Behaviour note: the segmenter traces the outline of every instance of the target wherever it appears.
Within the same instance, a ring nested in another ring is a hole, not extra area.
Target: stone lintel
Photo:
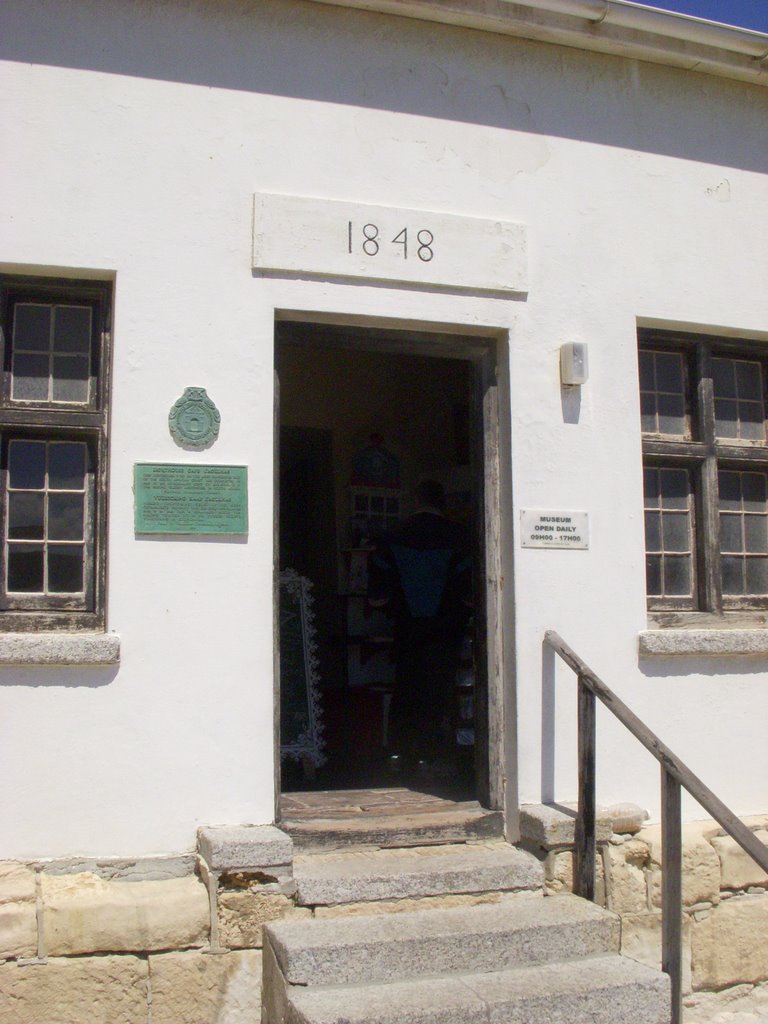
[[[225,826],[205,827],[198,829],[198,850],[213,871],[241,871],[270,869],[269,874],[285,874],[293,859],[293,843],[291,837],[273,825],[249,825],[245,826]]]
[[[661,629],[642,631],[639,635],[639,653],[641,657],[654,656],[768,656],[768,629],[712,629]]]
[[[561,804],[523,804],[520,808],[520,825],[521,837],[524,842],[548,849],[573,845],[575,839],[576,805],[567,803]],[[607,842],[612,834],[612,820],[610,814],[604,809],[598,808],[596,814],[596,838],[598,842]]]
[[[0,666],[99,666],[120,664],[120,637],[112,633],[82,634],[22,634],[6,633],[0,635]]]

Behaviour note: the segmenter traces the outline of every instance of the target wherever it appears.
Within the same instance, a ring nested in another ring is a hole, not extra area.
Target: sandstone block
[[[746,827],[757,830],[764,830],[768,829],[768,813],[759,815],[745,816],[740,819]]]
[[[0,903],[35,901],[35,872],[25,865],[16,862],[0,862]]]
[[[43,877],[44,926],[46,950],[49,956],[76,955],[93,952],[135,952],[201,946],[207,942],[210,921],[209,901],[205,886],[194,876],[163,881],[132,882],[108,881],[91,874]]]
[[[36,909],[35,874],[29,867],[15,862],[0,862],[0,959],[34,957],[37,952],[37,932]]]
[[[520,827],[522,839],[527,842],[546,849],[574,844],[576,809],[575,805],[528,804],[520,806]],[[612,820],[603,808],[598,808],[596,814],[596,837],[599,842],[608,841],[612,832]]]
[[[207,827],[198,829],[198,849],[210,867],[217,871],[291,865],[293,854],[293,843],[291,837],[272,825],[255,826],[225,827]]]
[[[720,860],[721,868],[721,887],[727,889],[746,889],[752,886],[768,886],[768,875],[741,847],[738,843],[729,836],[713,837],[711,843]],[[768,830],[759,830],[754,835],[768,846]]]
[[[253,950],[245,950],[219,955],[208,955],[192,952],[152,955],[149,960],[152,989],[152,1024],[254,1024],[260,1020],[261,992],[261,952]]]
[[[46,964],[20,967],[13,962],[0,966],[0,1024],[124,1024],[147,1024],[148,976],[147,963],[131,955],[57,960],[52,958]]]
[[[218,898],[219,941],[222,945],[234,949],[262,947],[262,926],[266,923],[287,918],[311,918],[311,910],[307,908],[297,908],[287,896],[276,894],[264,894],[257,891],[220,892]]]
[[[686,908],[702,902],[717,904],[720,898],[720,861],[710,840],[720,829],[716,822],[708,820],[684,824],[682,830],[683,901]],[[654,869],[651,882],[651,898],[654,907],[661,907],[661,866],[662,856],[661,825],[655,825],[642,829],[636,838],[647,844]]]
[[[37,956],[37,927],[36,908],[34,903],[25,902],[23,903],[8,903],[0,905],[0,959],[9,958],[25,958]]]
[[[548,854],[545,863],[545,886],[548,893],[555,894],[573,891],[573,854],[571,850],[553,851]],[[604,870],[602,858],[598,852],[596,864],[596,902],[605,907],[605,887]]]
[[[606,846],[606,852],[609,862],[609,883],[608,904],[610,909],[618,913],[641,913],[647,909],[647,889],[645,868],[650,862],[650,855],[647,845],[636,840],[630,840],[620,846]]]
[[[662,917],[660,910],[638,914],[623,914],[621,920],[621,950],[622,954],[650,967],[661,969]],[[690,993],[692,986],[691,923],[689,917],[683,917],[683,993]]]
[[[768,985],[755,986],[744,984],[734,986],[718,991],[695,992],[685,998],[683,1005],[686,1009],[684,1013],[684,1020],[704,1024],[761,1024],[768,1018]]]
[[[768,899],[758,896],[752,897],[746,896],[732,899],[715,908],[707,918],[693,925],[692,945],[694,986],[698,989],[718,989],[741,983],[756,983],[768,980]]]

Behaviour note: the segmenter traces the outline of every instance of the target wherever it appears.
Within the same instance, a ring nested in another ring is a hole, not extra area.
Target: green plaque
[[[247,506],[247,468],[243,466],[139,463],[134,465],[135,530],[137,534],[243,535],[248,533]]]

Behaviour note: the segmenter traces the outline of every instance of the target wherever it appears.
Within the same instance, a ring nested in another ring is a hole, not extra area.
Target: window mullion
[[[707,454],[702,464],[698,482],[698,557],[700,569],[700,594],[703,610],[721,614],[723,609],[720,557],[720,531],[718,485],[718,468],[715,450],[715,414],[711,348],[710,344],[701,344],[697,351],[697,387],[699,436],[705,446]]]
[[[720,562],[720,526],[718,506],[718,470],[717,461],[714,456],[708,456],[702,464],[699,478],[700,498],[697,504],[699,520],[698,541],[702,606],[704,610],[720,614],[723,608]]]

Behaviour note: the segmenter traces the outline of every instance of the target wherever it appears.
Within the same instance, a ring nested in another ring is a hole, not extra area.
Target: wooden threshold
[[[456,801],[405,787],[284,793],[281,798],[281,828],[291,836],[298,850],[327,850],[347,846],[373,846],[385,848],[453,843],[502,837],[503,833],[503,815],[498,811],[486,810],[476,801]]]

